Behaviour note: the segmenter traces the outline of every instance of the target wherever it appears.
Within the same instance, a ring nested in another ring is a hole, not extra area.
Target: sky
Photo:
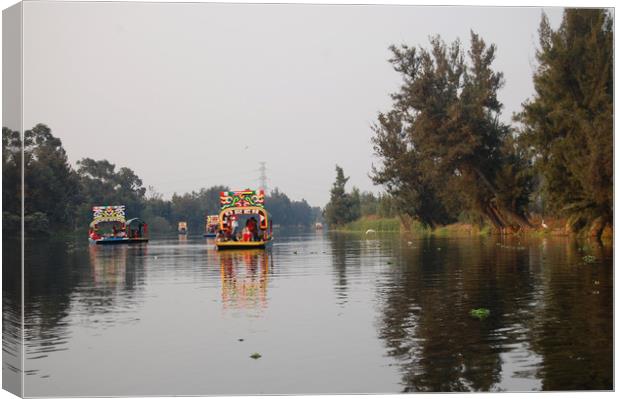
[[[536,67],[537,31],[543,9],[535,7],[462,7],[218,4],[25,2],[24,6],[23,69],[24,128],[45,122],[61,140],[73,166],[82,157],[107,160],[134,170],[144,183],[169,198],[174,192],[183,193],[221,183],[237,190],[258,185],[260,161],[266,162],[269,189],[277,187],[294,200],[306,199],[312,206],[325,206],[335,175],[335,164],[341,165],[350,179],[347,187],[379,192],[382,188],[373,185],[368,173],[379,160],[373,155],[371,126],[379,112],[390,110],[390,94],[398,89],[401,79],[388,62],[390,44],[428,45],[428,36],[438,34],[448,43],[459,37],[467,49],[471,29],[498,47],[495,69],[504,73],[506,83],[499,96],[504,105],[502,119],[507,123],[525,100],[533,95],[532,75]],[[544,8],[554,29],[559,27],[563,8]]]

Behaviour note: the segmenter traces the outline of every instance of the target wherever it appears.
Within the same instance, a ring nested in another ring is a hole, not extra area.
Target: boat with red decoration
[[[263,190],[253,190],[247,189],[239,191],[225,191],[220,193],[220,199],[221,209],[219,215],[219,228],[216,238],[216,245],[218,249],[241,249],[264,248],[271,244],[273,240],[272,221],[264,205],[265,196]]]
[[[112,244],[117,244],[140,243],[148,241],[148,225],[139,218],[125,219],[125,205],[115,205],[113,206],[96,206],[92,208],[93,212],[93,219],[89,227],[88,239],[91,244],[103,245]]]

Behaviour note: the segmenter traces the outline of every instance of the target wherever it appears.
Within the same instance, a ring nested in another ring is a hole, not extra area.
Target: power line
[[[268,188],[267,185],[266,164],[266,162],[259,162],[260,165],[259,170],[260,174],[259,179],[259,189],[262,190],[266,193]]]

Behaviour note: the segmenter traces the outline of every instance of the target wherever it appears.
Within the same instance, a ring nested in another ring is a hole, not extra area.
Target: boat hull
[[[114,245],[125,244],[140,243],[144,243],[148,242],[148,238],[106,238],[95,240],[89,238],[89,242],[92,244],[101,245]]]
[[[216,246],[218,250],[235,249],[263,249],[271,245],[271,240],[267,241],[226,241],[216,242]]]

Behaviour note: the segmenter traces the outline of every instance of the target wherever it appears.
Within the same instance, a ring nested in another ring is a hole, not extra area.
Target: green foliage
[[[117,172],[115,165],[106,160],[94,160],[90,158],[83,158],[77,162],[78,168],[77,172],[79,176],[82,190],[82,204],[89,204],[80,208],[79,219],[80,225],[87,224],[92,216],[91,207],[95,205],[111,205],[122,204],[126,206],[126,215],[140,215],[144,207],[145,194],[146,190],[143,186],[142,180],[129,168],[121,167]]]
[[[176,231],[177,222],[181,220],[187,221],[191,233],[204,233],[205,215],[218,214],[220,210],[220,191],[230,191],[226,186],[218,185],[179,195],[175,193],[169,201],[151,187],[145,188],[141,179],[128,167],[118,167],[106,160],[82,159],[77,162],[77,171],[71,168],[61,142],[46,125],[39,124],[24,134],[25,192],[25,227],[27,235],[36,235],[53,230],[76,230],[88,225],[92,217],[92,206],[125,204],[128,217],[140,217],[150,225],[150,231],[156,234]],[[3,132],[3,230],[8,233],[18,233],[21,229],[21,167],[22,141],[19,133],[4,127]],[[320,219],[320,208],[312,208],[305,200],[293,201],[277,189],[266,198],[267,207],[276,223],[284,225],[308,225]]]
[[[78,181],[78,177],[69,164],[67,156],[62,146],[61,140],[53,135],[50,129],[45,124],[38,124],[33,128],[24,132],[24,212],[26,216],[40,211],[45,214],[50,227],[58,228],[64,225],[72,226],[74,221],[74,207],[80,202],[80,189]],[[39,221],[39,216],[33,219]],[[28,225],[25,232],[29,232]],[[32,225],[38,228],[39,224]]]
[[[300,201],[291,201],[288,196],[282,192],[276,187],[270,194],[266,196],[265,201],[266,206],[270,213],[275,223],[286,226],[308,226],[316,221],[316,211],[303,199]]]
[[[357,219],[360,215],[360,195],[359,190],[355,189],[350,194],[345,192],[345,186],[350,177],[344,177],[344,171],[340,166],[336,165],[336,179],[330,192],[330,201],[326,206],[324,210],[324,216],[327,223],[332,226],[342,226]]]
[[[596,262],[597,258],[591,255],[587,255],[583,257],[583,261],[586,263],[592,263]]]
[[[142,216],[143,220],[148,221],[149,231],[153,234],[164,234],[172,232],[174,228],[168,220],[161,216],[146,216],[148,217]]]
[[[8,212],[2,212],[2,227],[4,235],[13,234],[19,234],[21,229],[21,214]]]
[[[48,217],[45,213],[39,212],[35,212],[25,215],[24,220],[24,228],[25,232],[29,235],[46,235],[50,234],[50,225]]]
[[[344,230],[351,231],[357,231],[364,232],[370,229],[379,232],[400,232],[400,222],[398,218],[369,218],[363,217],[350,223],[349,223],[344,226]]]
[[[3,160],[2,171],[2,204],[3,218],[12,215],[20,217],[21,211],[21,170],[22,144],[19,132],[3,127],[2,134],[2,156]],[[9,222],[3,223],[3,227],[12,228],[13,224]],[[17,229],[20,229],[18,224]]]
[[[381,166],[373,167],[372,176],[375,183],[384,185],[389,193],[396,199],[402,212],[429,226],[452,223],[463,210],[475,212],[498,228],[530,226],[526,216],[530,185],[526,162],[511,141],[510,127],[498,121],[502,106],[497,97],[497,92],[503,85],[503,74],[492,70],[496,49],[494,45],[487,46],[480,36],[472,32],[467,63],[459,40],[448,46],[438,37],[431,38],[431,49],[404,46],[391,48],[393,57],[390,61],[403,78],[401,89],[393,95],[394,109],[378,116],[378,122],[373,128],[375,134],[373,141],[375,151],[381,160]]]
[[[540,26],[540,48],[537,54],[539,65],[534,77],[536,94],[534,98],[524,103],[522,112],[514,118],[523,124],[520,140],[521,146],[530,154],[541,177],[541,194],[548,205],[547,209],[559,216],[567,217],[573,230],[588,228],[599,237],[606,225],[612,225],[613,192],[613,17],[608,11],[601,9],[566,9],[560,28],[556,32],[551,29],[544,14]]]
[[[486,319],[490,314],[490,310],[485,308],[476,308],[478,309],[473,309],[469,312],[471,316],[480,320]]]

